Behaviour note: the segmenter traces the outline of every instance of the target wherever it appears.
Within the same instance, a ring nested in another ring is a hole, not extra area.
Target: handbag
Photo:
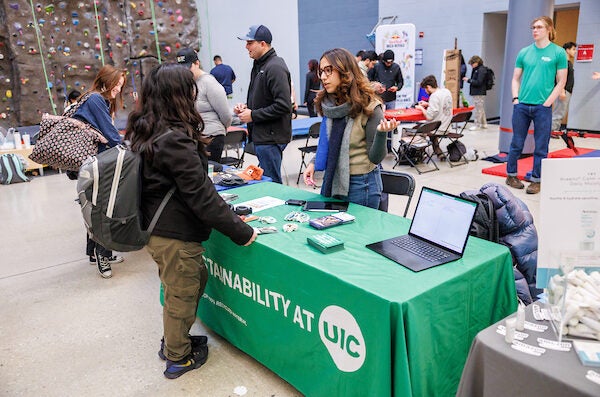
[[[89,124],[71,117],[82,104],[90,97],[88,93],[72,108],[63,116],[43,114],[40,124],[40,130],[38,138],[29,158],[35,162],[66,170],[78,171],[83,162],[88,158],[98,153],[98,144],[109,142],[103,135]]]

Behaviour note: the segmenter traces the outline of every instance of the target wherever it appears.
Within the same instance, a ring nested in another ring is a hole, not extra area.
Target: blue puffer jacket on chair
[[[538,238],[532,214],[525,203],[515,196],[506,186],[494,183],[489,183],[481,186],[480,191],[488,196],[493,203],[499,224],[500,242],[510,248],[513,259],[514,269],[518,295],[525,304],[531,303],[543,291],[536,288]]]

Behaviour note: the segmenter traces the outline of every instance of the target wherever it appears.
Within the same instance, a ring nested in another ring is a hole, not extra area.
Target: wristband
[[[237,205],[239,206],[236,206],[234,212],[238,215],[248,215],[252,213],[252,208],[250,207],[245,206],[241,205]]]
[[[513,103],[514,101],[520,99],[517,97],[513,97],[512,99]]]

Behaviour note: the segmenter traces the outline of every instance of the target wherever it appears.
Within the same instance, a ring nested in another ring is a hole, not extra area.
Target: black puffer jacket
[[[519,296],[526,304],[531,303],[542,291],[536,288],[538,238],[532,215],[525,203],[515,196],[506,186],[493,183],[489,183],[482,186],[480,191],[488,196],[493,203],[499,224],[500,242],[509,247],[515,263],[515,279]]]
[[[174,184],[178,187],[164,209],[152,234],[159,236],[186,241],[202,242],[208,239],[212,228],[219,230],[237,244],[242,245],[249,241],[253,233],[253,228],[243,222],[229,207],[218,194],[212,182],[207,175],[207,157],[198,153],[196,142],[182,130],[175,129],[152,142],[154,154],[151,158],[144,154],[141,207],[145,226],[146,228],[165,195]]]
[[[286,144],[290,142],[292,130],[291,125],[292,111],[290,74],[284,60],[276,55],[276,51],[272,48],[260,58],[254,61],[248,92],[247,103],[248,108],[252,110],[252,122],[248,124],[250,139],[256,144]]]

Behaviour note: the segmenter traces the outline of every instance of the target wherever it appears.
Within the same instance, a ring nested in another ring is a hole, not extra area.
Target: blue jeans
[[[270,177],[275,183],[282,183],[281,174],[282,153],[287,145],[285,144],[255,144],[255,149],[257,157],[259,161],[259,167],[263,169],[264,175]]]
[[[378,209],[381,197],[383,186],[379,167],[376,167],[374,170],[366,174],[356,175],[351,175],[348,196],[334,196],[337,198],[361,205],[376,209]]]
[[[517,161],[521,155],[528,132],[529,125],[533,120],[534,126],[534,159],[532,175],[530,179],[531,182],[540,182],[541,174],[541,160],[547,157],[551,131],[552,117],[552,108],[541,105],[531,105],[519,103],[514,105],[512,118],[513,134],[512,140],[510,146],[507,165],[507,176],[517,176]]]

